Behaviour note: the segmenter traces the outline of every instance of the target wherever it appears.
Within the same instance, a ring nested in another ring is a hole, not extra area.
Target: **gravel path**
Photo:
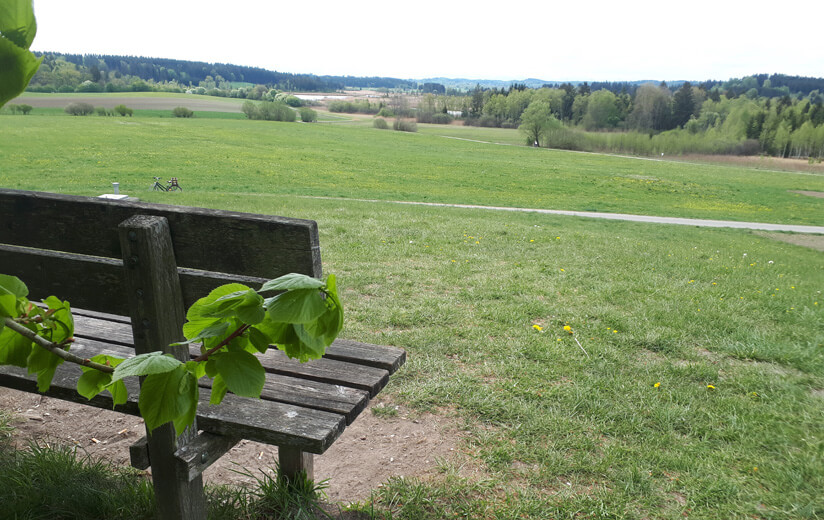
[[[356,199],[325,197],[305,197],[309,198],[339,200],[351,200],[363,202],[379,202],[400,204],[490,210],[497,211],[526,212],[616,220],[707,227],[733,228],[772,231],[779,231],[812,234],[824,234],[824,226],[814,226],[749,222],[668,217],[627,214],[542,209],[507,207],[458,204],[403,201],[388,201],[365,199]]]

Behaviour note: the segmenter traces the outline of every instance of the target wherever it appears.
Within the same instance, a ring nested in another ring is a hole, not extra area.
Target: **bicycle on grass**
[[[160,182],[160,177],[154,177],[155,181],[152,187],[154,191],[175,191],[177,190],[182,191],[182,187],[180,186],[176,177],[172,177],[166,184],[170,186],[166,186]]]

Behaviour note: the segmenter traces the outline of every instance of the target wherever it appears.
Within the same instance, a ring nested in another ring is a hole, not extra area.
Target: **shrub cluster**
[[[7,104],[6,107],[13,113],[20,113],[26,116],[34,108],[30,105],[26,104]]]
[[[120,115],[123,116],[133,116],[133,109],[129,108],[122,104],[121,104],[114,107],[114,111]]]
[[[83,116],[88,115],[94,112],[94,108],[91,104],[83,102],[75,102],[68,105],[64,110],[68,114],[76,116]]]
[[[266,101],[256,104],[250,101],[246,101],[242,106],[242,111],[249,119],[256,120],[295,122],[297,117],[296,112],[283,102],[272,102]]]
[[[301,107],[299,110],[300,115],[303,122],[316,122],[318,117],[316,111],[307,107]]]
[[[393,129],[397,131],[412,132],[417,132],[417,123],[413,120],[400,119],[396,119],[393,124]]]
[[[328,108],[330,112],[345,113],[353,113],[376,114],[383,108],[382,104],[372,104],[367,100],[350,101],[334,100],[336,101],[329,101]]]
[[[450,124],[454,119],[450,114],[441,112],[418,112],[416,115],[417,122],[421,123],[440,124]]]
[[[389,126],[385,119],[379,117],[373,120],[373,127],[379,129],[386,130],[384,129],[389,129]]]
[[[172,113],[174,117],[185,118],[190,118],[194,116],[194,112],[186,107],[178,106],[173,109]]]

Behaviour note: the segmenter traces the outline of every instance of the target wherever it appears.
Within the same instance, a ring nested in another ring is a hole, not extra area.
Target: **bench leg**
[[[186,472],[178,465],[174,455],[177,443],[176,435],[173,425],[169,423],[154,430],[148,438],[149,454],[151,465],[152,477],[158,509],[158,518],[162,520],[183,520],[205,518],[206,508],[202,479],[199,475],[190,481]],[[187,437],[188,430],[180,437]]]
[[[304,472],[307,478],[312,480],[314,479],[313,462],[313,454],[300,451],[299,449],[278,446],[278,453],[280,472],[281,477],[290,480],[296,477],[299,473]]]

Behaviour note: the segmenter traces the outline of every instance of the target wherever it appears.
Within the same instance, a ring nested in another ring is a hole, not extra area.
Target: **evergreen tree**
[[[695,108],[691,83],[687,81],[682,86],[673,96],[673,103],[672,124],[675,126],[683,126],[691,117]]]

